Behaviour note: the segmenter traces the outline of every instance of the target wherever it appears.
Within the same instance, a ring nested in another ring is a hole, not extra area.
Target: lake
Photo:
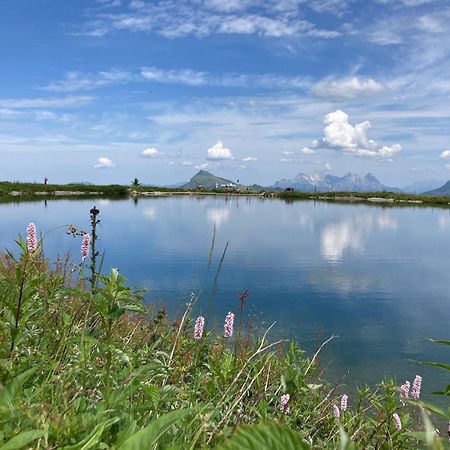
[[[29,221],[33,221],[44,235],[46,255],[53,259],[70,251],[79,263],[81,239],[66,235],[66,226],[72,223],[89,231],[89,209],[95,204],[100,210],[98,250],[105,251],[104,268],[117,267],[133,287],[147,287],[146,301],[164,305],[174,314],[179,313],[193,291],[199,294],[198,311],[205,314],[213,280],[225,245],[229,244],[218,279],[218,289],[211,315],[219,326],[228,310],[238,311],[237,293],[249,290],[245,315],[261,327],[277,321],[271,338],[285,337],[298,340],[311,356],[320,342],[333,335],[340,336],[324,348],[321,358],[328,378],[334,381],[343,378],[345,383],[375,383],[385,376],[397,378],[400,383],[422,373],[425,393],[449,384],[447,373],[437,369],[419,366],[413,361],[438,360],[448,363],[449,349],[430,343],[427,338],[450,339],[450,211],[441,209],[409,207],[404,208],[305,201],[290,203],[275,199],[211,196],[189,197],[185,196],[131,200],[61,200],[0,204],[0,247],[12,249],[19,232],[24,234]],[[213,260],[208,274],[208,259],[215,225],[216,231]]]

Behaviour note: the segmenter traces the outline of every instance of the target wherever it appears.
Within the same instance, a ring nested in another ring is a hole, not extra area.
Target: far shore
[[[301,201],[318,201],[348,203],[362,203],[383,206],[416,206],[450,208],[450,196],[433,196],[421,194],[411,194],[387,192],[315,192],[279,191],[248,188],[242,188],[238,190],[227,191],[223,189],[194,189],[166,188],[147,186],[71,184],[58,185],[54,184],[9,182],[0,182],[0,202],[4,203],[25,201],[69,198],[73,199],[96,198],[130,198],[184,196],[240,196],[266,198],[277,198],[288,202]]]

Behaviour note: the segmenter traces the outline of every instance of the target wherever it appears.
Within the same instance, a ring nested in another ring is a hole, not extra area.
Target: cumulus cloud
[[[304,154],[313,154],[317,152],[313,149],[308,147],[305,147],[300,151]]]
[[[95,166],[94,164],[94,168],[101,169],[105,169],[113,167],[115,167],[115,165],[112,161],[112,160],[106,157],[99,157]]]
[[[183,166],[191,166],[194,164],[190,161],[182,161],[181,164]]]
[[[209,160],[216,161],[233,159],[233,156],[231,150],[223,145],[223,142],[219,140],[219,141],[207,150],[207,157],[205,157]]]
[[[143,158],[157,158],[163,156],[163,153],[159,152],[156,148],[148,148],[144,150],[143,150],[140,155]]]
[[[258,161],[258,158],[254,157],[249,157],[251,156],[242,158],[242,161],[247,162],[254,162]]]
[[[333,100],[350,100],[362,96],[378,94],[386,90],[386,87],[382,84],[370,78],[368,79],[360,79],[356,77],[340,79],[327,79],[319,82],[312,87],[311,91],[315,96]]]
[[[202,164],[197,165],[194,167],[198,170],[203,170],[209,167],[208,163],[204,163]]]
[[[312,142],[312,148],[329,148],[344,152],[344,153],[362,157],[378,158],[383,159],[390,159],[402,149],[398,143],[390,146],[385,145],[381,146],[374,141],[368,138],[367,133],[371,126],[370,121],[365,121],[354,126],[349,123],[349,116],[340,109],[326,115],[323,122],[324,126],[324,137],[320,140],[316,140]]]
[[[444,151],[440,154],[441,159],[442,158],[445,159],[450,159],[450,150],[446,150]]]
[[[293,162],[293,159],[291,158],[280,158],[280,162]]]

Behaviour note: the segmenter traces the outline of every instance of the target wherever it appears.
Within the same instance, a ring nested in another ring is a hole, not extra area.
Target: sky
[[[188,180],[200,168],[242,183],[270,185],[280,178],[293,178],[298,172],[341,175],[351,172],[363,175],[369,171],[387,185],[402,186],[421,179],[450,180],[450,3],[446,0],[49,0],[1,0],[0,5],[0,180],[41,181],[47,176],[50,182],[130,183],[135,177],[145,184],[168,185]]]

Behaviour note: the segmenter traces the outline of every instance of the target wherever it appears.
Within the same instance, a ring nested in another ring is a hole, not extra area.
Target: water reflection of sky
[[[277,320],[276,334],[296,339],[311,352],[315,349],[320,335],[322,339],[334,334],[340,336],[323,352],[330,376],[338,379],[345,375],[349,381],[374,383],[385,375],[412,378],[418,370],[424,374],[424,386],[440,387],[449,383],[438,370],[419,367],[411,360],[439,359],[449,361],[445,350],[429,343],[427,337],[449,339],[450,303],[450,215],[448,211],[428,208],[385,208],[372,206],[306,202],[288,204],[282,201],[256,198],[184,197],[176,198],[143,199],[138,201],[100,201],[99,248],[105,250],[105,267],[117,266],[133,286],[148,287],[147,301],[168,305],[172,310],[186,302],[192,289],[200,293],[199,311],[205,312],[212,279],[225,244],[229,245],[219,278],[219,288],[213,312],[220,320],[229,309],[237,309],[236,293],[250,290],[247,309],[265,324]],[[25,230],[28,223],[33,220],[44,234],[47,254],[53,258],[70,250],[77,259],[81,242],[66,235],[63,224],[76,224],[88,230],[90,201],[55,201],[46,203],[0,204],[0,247],[11,246],[18,233]],[[206,275],[214,223],[217,227],[212,271]]]

